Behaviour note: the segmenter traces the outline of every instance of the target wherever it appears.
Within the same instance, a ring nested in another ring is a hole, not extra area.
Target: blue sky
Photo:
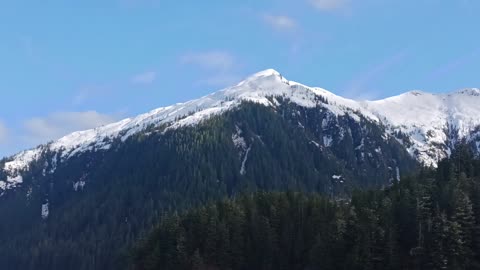
[[[90,128],[144,112],[154,108],[192,99],[237,82],[249,74],[268,68],[277,69],[287,78],[313,86],[318,86],[347,97],[363,99],[377,99],[416,89],[433,92],[446,92],[467,87],[479,87],[480,37],[478,33],[480,1],[468,0],[279,0],[209,1],[117,0],[47,1],[4,0],[0,4],[0,157],[55,139],[72,131]]]

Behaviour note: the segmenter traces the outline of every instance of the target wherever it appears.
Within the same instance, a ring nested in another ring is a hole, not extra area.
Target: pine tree
[[[473,214],[473,207],[471,202],[469,198],[464,192],[458,191],[455,197],[455,211],[452,219],[455,224],[454,227],[458,227],[458,248],[458,260],[463,267],[469,264],[471,260],[473,255],[472,248],[472,238],[475,222]]]
[[[434,218],[433,223],[432,240],[431,261],[434,269],[438,269],[439,270],[444,269],[448,269],[449,261],[448,262],[447,247],[449,234],[449,230],[447,217],[445,213],[440,213],[440,209],[437,209]]]
[[[195,270],[206,270],[206,266],[205,265],[202,257],[200,254],[200,253],[199,249],[196,249],[192,257],[192,264],[191,262],[192,268],[190,269]]]
[[[473,213],[474,211],[475,224],[472,231],[472,250],[474,253],[474,260],[473,264],[472,269],[480,269],[480,182],[478,178],[474,185],[472,194]]]

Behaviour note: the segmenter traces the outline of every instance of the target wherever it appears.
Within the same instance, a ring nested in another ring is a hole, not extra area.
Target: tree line
[[[150,235],[138,244],[131,256],[133,270],[168,269],[318,269],[480,269],[480,163],[467,148],[460,146],[450,159],[439,162],[438,169],[423,169],[415,175],[404,179],[383,190],[354,192],[350,200],[333,200],[315,193],[277,192],[262,192],[240,196],[194,209],[182,214],[172,214],[165,218]]]

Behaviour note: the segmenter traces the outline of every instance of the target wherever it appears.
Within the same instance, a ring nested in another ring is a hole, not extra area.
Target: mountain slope
[[[24,182],[16,188],[8,191],[0,198],[0,255],[0,266],[6,269],[49,269],[122,269],[123,250],[128,250],[138,237],[148,231],[168,212],[179,211],[213,200],[261,190],[316,192],[344,198],[356,188],[376,188],[388,185],[402,174],[414,170],[416,163],[395,139],[383,140],[384,129],[360,117],[360,123],[348,116],[333,117],[330,111],[320,107],[306,108],[279,98],[276,108],[246,102],[223,114],[211,117],[197,125],[167,130],[163,127],[152,127],[123,141],[113,141],[109,150],[85,152],[58,163],[55,172],[43,175],[45,161],[51,159],[56,153],[46,153],[23,174]],[[354,150],[363,141],[362,149]]]
[[[176,128],[195,124],[213,115],[217,115],[238,106],[245,100],[268,106],[276,107],[276,99],[268,99],[268,97],[278,97],[287,98],[293,103],[309,108],[319,105],[331,111],[335,116],[350,115],[358,120],[359,115],[388,128],[385,136],[397,137],[405,146],[411,155],[426,166],[435,166],[439,160],[448,156],[455,143],[464,139],[480,149],[480,134],[479,130],[480,120],[480,89],[468,89],[453,93],[435,95],[416,91],[378,101],[356,101],[340,97],[320,88],[312,88],[286,79],[275,70],[265,70],[250,77],[237,85],[195,100],[157,109],[145,114],[91,130],[76,132],[66,136],[52,143],[20,153],[4,162],[3,171],[0,175],[0,190],[12,189],[23,181],[22,172],[28,169],[32,162],[39,160],[46,151],[55,153],[54,157],[45,164],[45,173],[53,172],[57,164],[85,151],[95,151],[108,150],[115,139],[125,141],[128,137],[143,131],[151,126],[165,125],[169,128]]]
[[[436,166],[438,161],[449,156],[455,144],[464,139],[468,141],[478,141],[478,128],[480,124],[480,89],[467,89],[448,94],[432,94],[415,91],[382,100],[364,103],[365,107],[380,118],[385,125],[389,127],[391,134],[396,131],[400,131],[407,135],[412,144],[409,148],[409,152],[415,156],[426,165]]]
[[[475,111],[478,107],[472,102],[463,104],[462,99],[476,100],[475,90],[451,94],[452,98],[439,99],[436,95],[428,96],[429,103],[396,97],[382,101],[356,101],[340,97],[320,88],[312,88],[287,80],[276,71],[268,70],[254,75],[237,85],[196,100],[158,109],[145,114],[92,130],[77,132],[53,142],[0,161],[0,264],[4,269],[120,269],[122,264],[123,251],[131,247],[137,238],[149,230],[168,212],[179,211],[213,200],[261,190],[290,190],[318,192],[337,198],[346,198],[357,188],[384,188],[399,180],[401,176],[412,172],[420,162],[430,157],[434,162],[442,154],[446,156],[457,140],[466,139],[476,148]],[[409,107],[418,114],[432,112],[439,116],[432,126],[436,132],[445,132],[445,140],[440,143],[428,141],[430,129],[427,121],[403,125],[401,118],[409,112],[395,115],[397,102]],[[451,111],[457,106],[457,115],[442,114],[442,105],[435,109],[429,104],[452,104]],[[462,133],[443,129],[449,122],[473,131]],[[424,141],[425,149],[419,147]]]

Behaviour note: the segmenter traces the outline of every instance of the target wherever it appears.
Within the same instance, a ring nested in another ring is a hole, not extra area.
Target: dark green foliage
[[[299,269],[423,269],[479,269],[479,250],[480,221],[478,213],[479,203],[480,177],[479,173],[480,162],[457,151],[451,160],[442,161],[437,171],[426,170],[413,177],[404,180],[383,191],[356,191],[350,201],[328,199],[324,196],[305,193],[258,193],[254,195],[246,195],[195,209],[179,216],[175,215],[165,218],[149,237],[140,242],[132,255],[133,268],[139,270],[162,269]]]
[[[330,198],[348,198],[356,188],[380,188],[390,186],[396,177],[396,167],[403,174],[413,171],[417,164],[394,138],[384,139],[384,128],[364,119],[355,121],[347,115],[337,117],[324,108],[304,108],[279,99],[280,105],[274,108],[248,103],[236,109],[211,118],[198,125],[171,130],[160,127],[150,129],[123,142],[116,140],[110,150],[85,153],[58,164],[54,174],[42,174],[48,160],[47,171],[53,168],[51,161],[56,153],[47,153],[23,175],[24,183],[21,187],[0,197],[0,268],[12,270],[101,269],[118,269],[123,267],[125,255],[139,237],[149,231],[166,213],[179,212],[211,201],[258,191],[280,191],[319,192]],[[238,227],[233,235],[228,234],[232,223],[223,223],[215,230],[201,233],[232,238],[229,242],[239,242],[243,228]],[[281,222],[264,220],[255,225],[267,244],[276,235],[268,233]],[[194,256],[196,268],[202,268],[212,258],[204,257],[203,250],[196,255],[195,250],[187,256]],[[240,129],[249,152],[234,145],[232,135]],[[217,255],[227,261],[245,251],[241,247],[233,246],[227,254]],[[297,247],[314,240],[306,237],[296,240],[293,235],[284,235]],[[217,250],[219,244],[230,245],[218,239],[210,239],[206,249]],[[42,221],[40,214],[42,204],[49,202],[50,216]],[[273,265],[273,254],[277,254],[274,246],[261,246],[272,255],[264,262]],[[358,212],[358,219],[376,219],[375,214]],[[73,185],[81,180],[86,182],[85,188],[74,191]],[[343,215],[344,224],[338,224],[341,228],[350,226],[348,212]],[[185,256],[186,248],[181,240],[177,251]],[[290,251],[296,259],[304,255],[292,247]],[[375,246],[370,248],[374,257],[380,250]],[[345,228],[345,237],[357,237]],[[316,249],[331,249],[326,245],[317,244]],[[388,234],[383,241],[391,240],[396,235]],[[282,245],[287,246],[293,244],[285,240]],[[341,179],[334,179],[332,175],[341,175]],[[169,262],[177,266],[181,260]],[[246,170],[241,174],[242,163]],[[374,235],[384,235],[380,230]],[[326,255],[325,260],[335,259]],[[338,249],[348,248],[341,244]],[[368,238],[362,239],[366,246]],[[241,220],[242,216],[231,217]]]

